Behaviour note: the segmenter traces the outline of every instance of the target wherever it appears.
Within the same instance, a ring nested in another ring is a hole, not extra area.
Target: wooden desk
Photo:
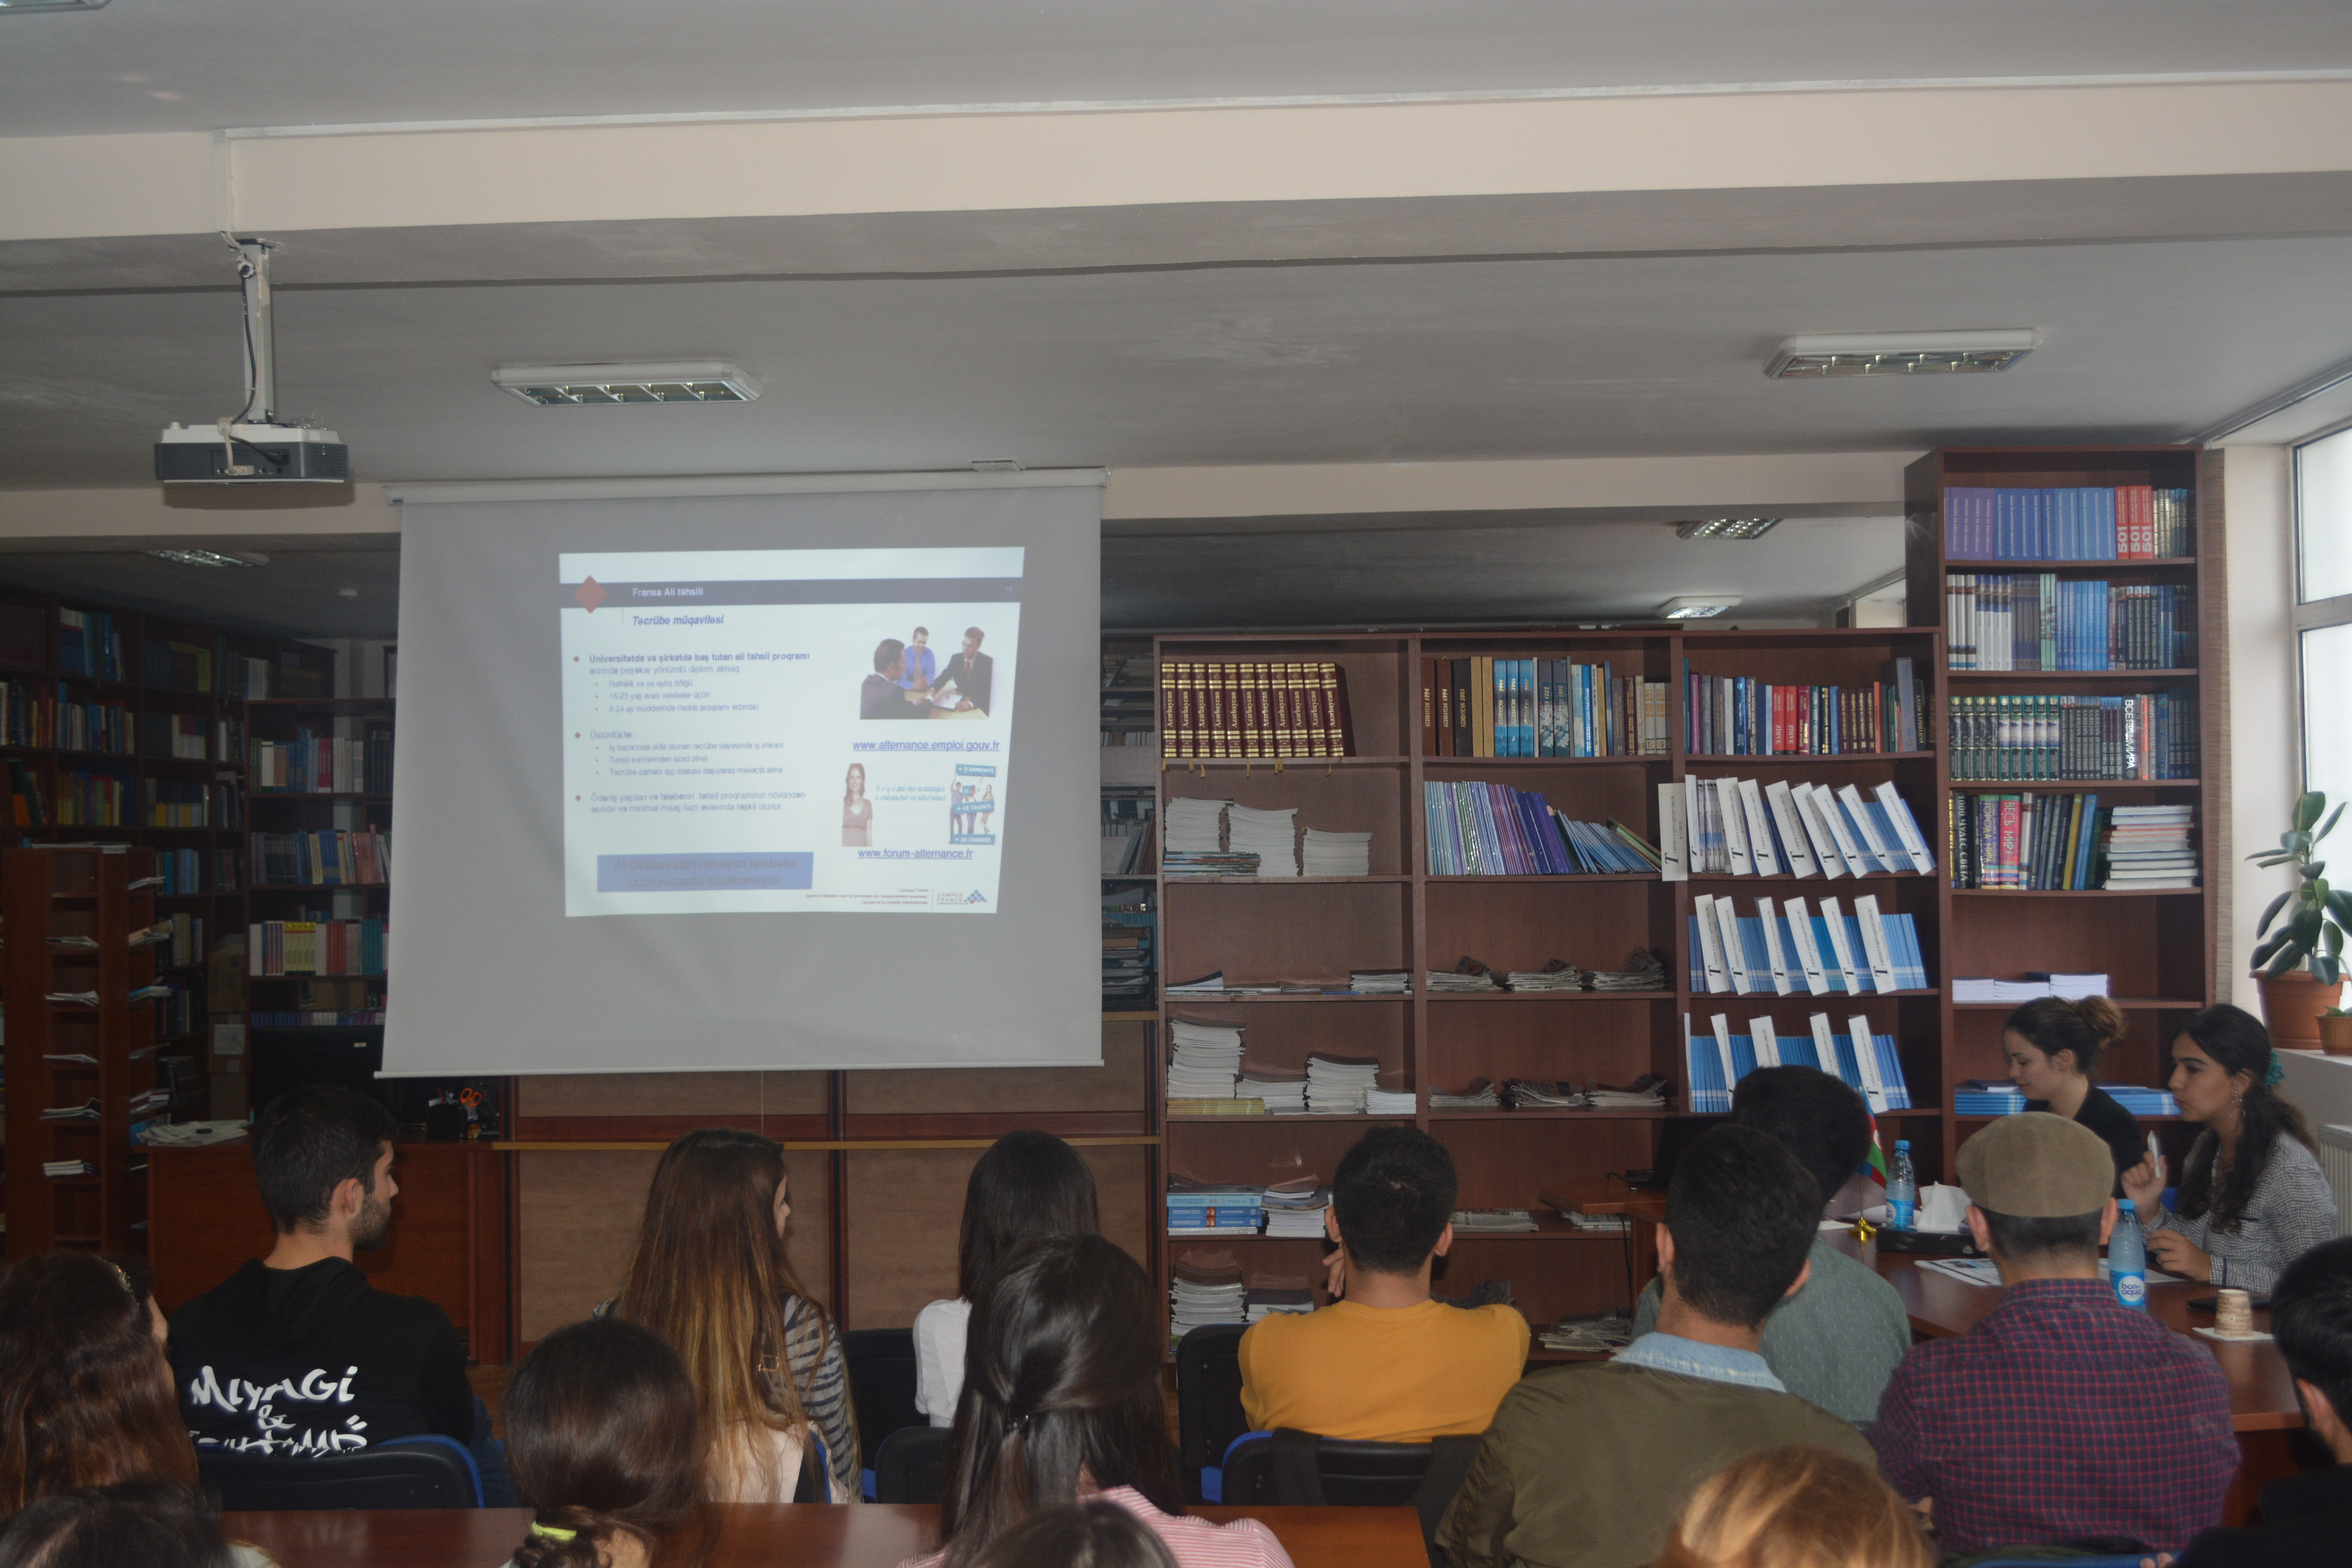
[[[529,1512],[519,1510],[230,1513],[224,1520],[229,1535],[261,1546],[284,1568],[499,1568],[526,1533]],[[889,1568],[936,1545],[936,1509],[929,1506],[725,1505],[712,1568],[768,1568],[782,1563],[800,1568]],[[1410,1508],[1198,1508],[1189,1511],[1213,1521],[1256,1517],[1275,1531],[1298,1568],[1424,1568],[1427,1561],[1416,1514]]]

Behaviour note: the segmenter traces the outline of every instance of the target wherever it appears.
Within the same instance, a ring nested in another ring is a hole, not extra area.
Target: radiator
[[[2324,1173],[2336,1196],[2338,1214],[2338,1237],[2352,1235],[2352,1126],[2329,1124],[2321,1126],[2318,1135],[2318,1152]]]

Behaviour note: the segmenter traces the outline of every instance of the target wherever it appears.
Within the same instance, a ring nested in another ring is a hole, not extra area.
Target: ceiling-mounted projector
[[[347,483],[351,479],[349,453],[336,432],[279,423],[275,408],[274,341],[268,268],[272,243],[257,238],[232,238],[244,292],[246,405],[239,413],[204,426],[170,425],[154,446],[155,478],[166,484]]]

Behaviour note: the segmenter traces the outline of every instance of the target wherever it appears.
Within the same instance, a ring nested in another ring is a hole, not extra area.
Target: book
[[[2193,508],[2187,489],[2136,485],[2111,487],[2005,487],[1947,486],[1941,497],[1945,554],[1948,560],[2019,561],[2180,560],[2193,554]]]
[[[1335,660],[1210,661],[1165,659],[1159,662],[1159,727],[1162,756],[1172,759],[1331,757],[1357,754],[1345,671]]]

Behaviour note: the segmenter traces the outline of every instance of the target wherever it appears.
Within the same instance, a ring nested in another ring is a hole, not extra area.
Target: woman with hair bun
[[[2336,1235],[2337,1208],[2300,1110],[2274,1092],[2283,1072],[2263,1024],[2239,1008],[2223,1004],[2192,1014],[2171,1043],[2173,1069],[2168,1085],[2185,1121],[2204,1125],[2183,1166],[2175,1209],[2164,1206],[2165,1165],[2151,1158],[2126,1173],[2125,1186],[2146,1230],[2153,1264],[2193,1280],[2265,1293],[2295,1258]]]
[[[2073,999],[2041,998],[2018,1007],[2004,1023],[2002,1039],[2011,1079],[2027,1097],[2026,1110],[2050,1112],[2074,1120],[2100,1136],[2114,1155],[2118,1179],[2114,1196],[2123,1197],[2122,1174],[2147,1160],[2138,1123],[2126,1109],[2095,1084],[2093,1074],[2099,1058],[2125,1037],[2124,1020],[2118,1009],[2105,997]]]

